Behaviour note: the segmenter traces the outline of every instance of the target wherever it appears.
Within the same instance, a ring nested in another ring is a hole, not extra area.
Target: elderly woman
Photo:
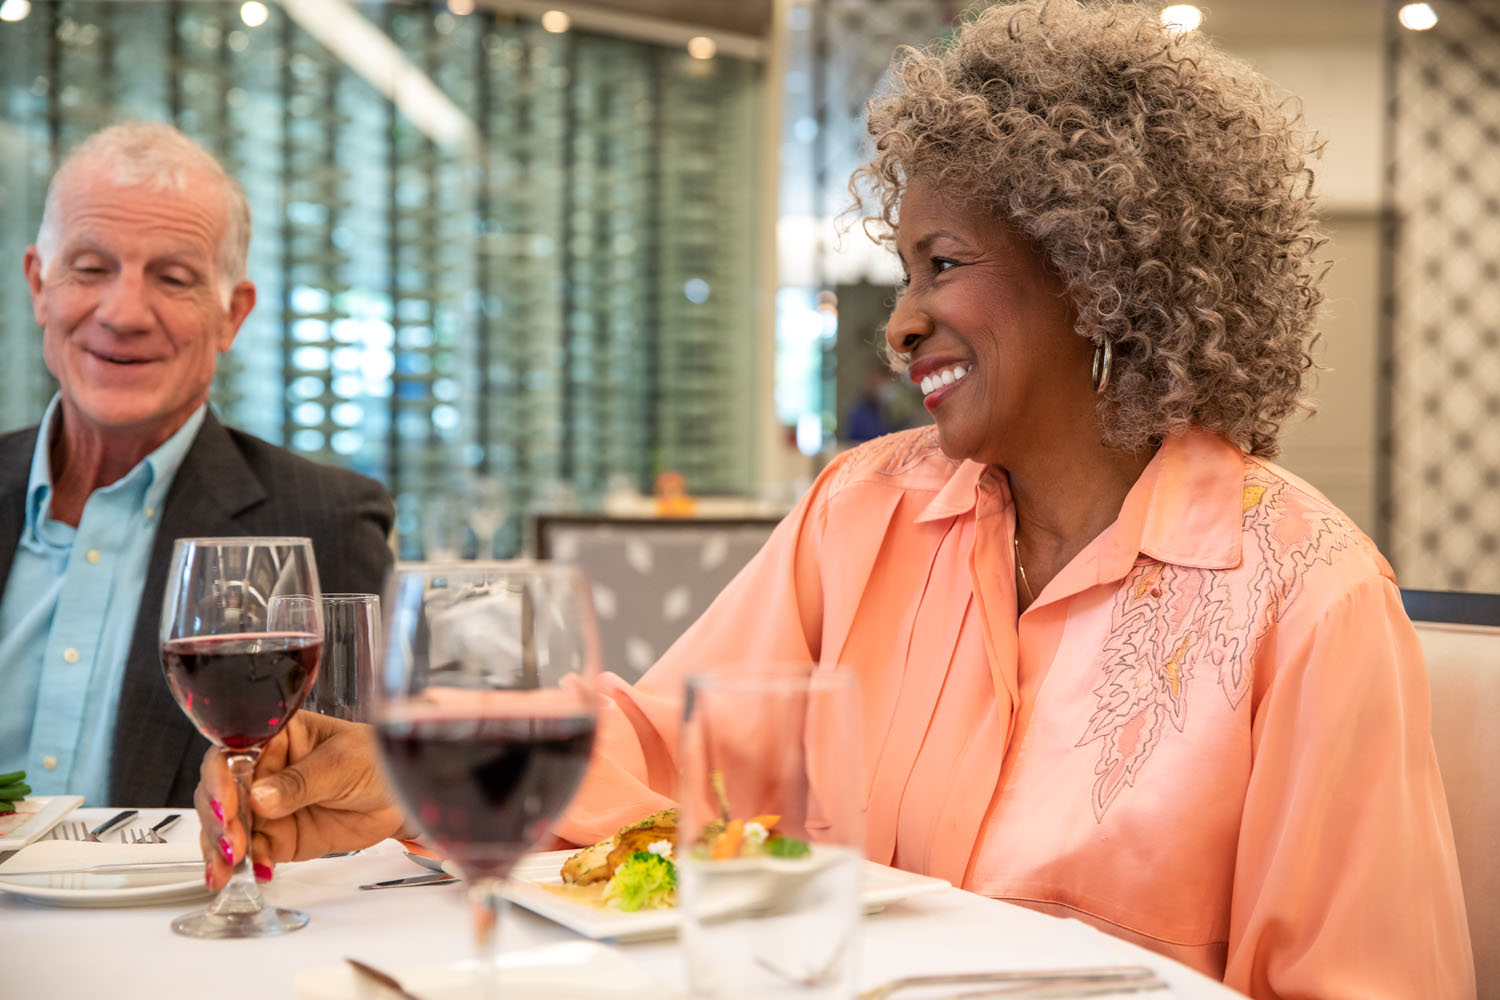
[[[1474,994],[1473,968],[1448,816],[1431,742],[1422,656],[1387,563],[1351,522],[1310,486],[1269,462],[1281,423],[1298,405],[1320,293],[1305,133],[1256,75],[1192,35],[1170,35],[1147,6],[1061,3],[995,5],[939,51],[903,53],[892,90],[869,108],[876,155],[856,176],[907,277],[886,336],[937,425],[881,438],[837,458],[743,573],[636,688],[610,678],[596,762],[560,832],[587,843],[670,801],[679,681],[704,664],[804,658],[859,674],[864,733],[857,755],[868,789],[869,857],[995,897],[1081,919],[1194,966],[1255,997],[1462,997]],[[378,802],[362,733],[309,717],[289,732],[291,769],[259,784],[257,855],[277,861],[391,833],[394,816],[363,817],[358,802]],[[215,758],[208,759],[203,800],[232,793]],[[352,823],[351,833],[324,837],[317,823]],[[244,831],[230,829],[229,855],[244,850]],[[352,754],[353,764],[319,767],[336,753]]]

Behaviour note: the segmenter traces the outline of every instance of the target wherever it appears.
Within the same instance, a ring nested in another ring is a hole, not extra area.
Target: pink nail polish
[[[232,845],[227,837],[222,836],[218,838],[218,846],[221,853],[226,862],[233,864],[235,860],[234,858]]]
[[[210,866],[206,865],[204,874],[205,886],[210,889],[212,889],[212,870]]]
[[[273,871],[271,867],[260,863],[253,863],[254,878],[259,882],[271,882],[273,875]]]
[[[217,799],[211,798],[210,805],[213,813],[221,824],[224,822],[224,814],[222,805]]]

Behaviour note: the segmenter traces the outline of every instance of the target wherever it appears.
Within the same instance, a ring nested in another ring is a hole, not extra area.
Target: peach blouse
[[[1255,997],[1472,998],[1473,963],[1448,813],[1430,737],[1428,691],[1421,652],[1387,563],[1351,522],[1306,483],[1204,431],[1167,439],[1127,497],[1118,518],[1052,579],[1018,621],[1012,553],[1014,513],[1004,471],[944,457],[930,427],[877,439],[836,459],[747,567],[635,688],[609,674],[595,765],[559,832],[574,843],[591,842],[671,801],[681,678],[696,669],[769,660],[811,660],[859,674],[869,856],[875,861],[945,878],[965,889],[1082,920],[1182,961]]]

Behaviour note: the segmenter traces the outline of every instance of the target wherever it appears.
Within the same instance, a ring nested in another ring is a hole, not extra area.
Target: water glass
[[[696,998],[789,998],[829,1000],[854,996],[864,841],[864,812],[856,753],[858,720],[854,675],[810,664],[752,664],[696,675],[687,680],[680,758],[679,901],[683,917],[682,941],[691,995]]]
[[[366,721],[380,635],[380,598],[372,594],[325,594],[322,598],[324,637],[320,668],[312,691],[304,705],[308,710],[348,720]]]

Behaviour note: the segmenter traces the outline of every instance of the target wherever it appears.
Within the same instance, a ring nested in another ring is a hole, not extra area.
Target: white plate
[[[18,803],[15,813],[0,817],[0,852],[19,850],[44,834],[83,802],[83,796],[73,795],[33,796]]]
[[[527,856],[518,863],[504,887],[503,894],[513,902],[590,938],[626,941],[675,936],[682,918],[676,908],[625,912],[571,901],[542,886],[561,884],[560,868],[573,851],[555,851]],[[912,896],[939,891],[950,886],[947,881],[904,871],[866,861],[861,899],[866,913],[877,912],[890,904]]]
[[[666,992],[662,984],[618,951],[589,941],[570,941],[519,952],[506,952],[500,957],[500,996],[539,1000],[573,1000],[580,997],[601,1000],[660,1000]],[[426,1000],[458,1000],[472,996],[472,961],[441,965],[385,967],[377,957],[356,953],[352,957],[363,960],[397,979],[407,991]],[[294,979],[296,1000],[363,1000],[391,995],[356,975],[347,964],[301,970]]]
[[[162,873],[151,874],[42,876],[0,876],[0,891],[35,902],[58,906],[95,908],[132,906],[209,896],[200,869],[184,876],[177,872],[165,877]],[[123,829],[150,828],[170,813],[182,814],[182,819],[164,835],[170,844],[196,844],[199,826],[196,816],[191,809],[143,809],[125,825]],[[114,808],[88,808],[78,810],[72,817],[93,827],[121,810]]]

